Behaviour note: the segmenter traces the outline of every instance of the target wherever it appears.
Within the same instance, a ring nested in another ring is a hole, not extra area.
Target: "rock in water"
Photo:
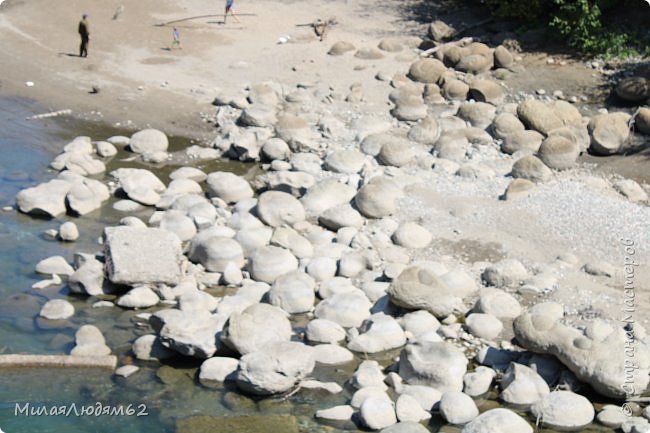
[[[434,388],[441,392],[453,391],[460,392],[463,387],[463,377],[466,372],[468,362],[464,354],[458,348],[448,343],[423,341],[407,345],[400,354],[399,369],[399,374],[408,384],[426,385]]]
[[[500,385],[502,389],[500,398],[507,403],[519,405],[531,405],[537,402],[549,394],[550,390],[543,378],[532,369],[523,365],[515,363],[511,363],[502,380]]]
[[[124,226],[118,227],[107,227],[104,231],[104,240],[106,263],[106,269],[109,280],[116,284],[135,285],[139,284],[156,283],[175,284],[179,281],[181,274],[180,264],[182,255],[180,241],[174,234],[161,229],[149,228],[136,228]]]
[[[143,153],[166,151],[168,147],[168,140],[166,135],[161,131],[154,129],[146,129],[135,133],[130,137],[129,146],[134,153],[145,154]]]
[[[257,395],[269,395],[289,391],[314,370],[315,362],[312,348],[301,343],[285,341],[266,345],[262,349],[246,354],[240,359],[239,368],[236,374],[236,385],[245,392]]]
[[[588,425],[593,421],[595,413],[594,408],[587,398],[569,391],[554,391],[546,396],[540,401],[531,407],[531,411],[534,416],[541,420],[541,424],[548,428],[561,431],[579,431]]]
[[[288,341],[291,339],[291,325],[287,317],[287,313],[279,308],[266,304],[253,304],[240,313],[233,313],[223,330],[222,341],[227,345],[242,355],[262,349],[265,345]]]
[[[527,421],[509,409],[498,408],[489,410],[481,414],[464,427],[461,433],[533,433],[533,428],[529,425]]]
[[[560,322],[564,315],[563,306],[550,302],[537,305],[515,319],[513,326],[516,338],[523,347],[539,353],[547,353],[555,356],[581,380],[591,385],[596,391],[605,396],[615,398],[623,398],[642,394],[648,386],[650,369],[650,351],[642,339],[634,339],[634,368],[627,367],[625,362],[621,361],[631,331],[609,325],[601,321],[592,321],[583,332]]]
[[[72,304],[66,300],[62,299],[54,299],[47,302],[42,308],[39,314],[43,318],[51,320],[61,320],[71,318],[74,314],[74,308]]]
[[[190,311],[183,311],[175,309],[157,311],[150,319],[151,326],[158,331],[160,341],[164,347],[171,349],[183,355],[204,359],[213,356],[218,348],[218,339],[217,334],[223,327],[223,318],[212,314],[206,310]]]
[[[65,198],[68,192],[71,188],[72,184],[66,181],[58,179],[54,179],[50,181],[36,186],[21,190],[16,196],[16,201],[18,208],[21,212],[54,217],[58,216],[66,212]]]
[[[208,188],[208,192],[211,196],[220,198],[228,203],[235,203],[243,199],[251,198],[254,194],[250,184],[244,179],[230,172],[214,172],[209,174],[206,181]]]
[[[476,405],[471,397],[461,392],[447,392],[442,395],[439,406],[440,414],[451,424],[466,424],[478,416],[479,412]]]

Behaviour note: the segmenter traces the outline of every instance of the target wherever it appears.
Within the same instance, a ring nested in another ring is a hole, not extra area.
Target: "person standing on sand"
[[[240,21],[234,12],[233,7],[234,0],[226,0],[225,10],[224,17],[224,24],[226,24],[226,21],[228,13],[230,12],[233,17],[234,20],[238,23],[240,23]]]
[[[87,57],[88,53],[88,46],[90,38],[89,30],[88,15],[83,13],[82,19],[79,23],[78,28],[78,32],[80,36],[81,40],[80,48],[79,57]]]
[[[182,48],[180,40],[180,32],[174,26],[173,31],[173,39],[170,47],[170,51],[174,49],[176,45],[179,49],[183,49]]]

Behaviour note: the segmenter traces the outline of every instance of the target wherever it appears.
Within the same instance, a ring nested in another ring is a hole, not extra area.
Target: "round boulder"
[[[209,195],[211,196],[220,198],[228,203],[235,203],[240,200],[253,197],[253,191],[249,183],[244,179],[230,172],[214,172],[209,174],[206,181]]]
[[[248,269],[253,279],[269,283],[273,283],[277,278],[298,268],[298,262],[295,256],[289,251],[283,248],[272,246],[267,246],[258,249],[252,253],[249,258]]]
[[[552,175],[551,170],[538,158],[532,155],[528,155],[521,158],[514,163],[512,168],[511,175],[515,178],[521,178],[529,180],[536,183],[543,182],[549,180]]]
[[[410,78],[417,82],[428,83],[437,83],[443,75],[446,69],[443,63],[435,59],[427,59],[418,60],[410,66],[409,73]]]
[[[163,152],[167,150],[169,144],[167,136],[161,131],[154,129],[144,129],[132,135],[129,141],[129,147],[132,152],[140,154],[155,152]]]
[[[542,424],[546,427],[551,429],[563,431],[579,431],[585,427],[593,421],[595,413],[593,406],[589,400],[583,396],[569,391],[554,391],[547,395],[537,403],[532,406],[531,411],[534,416],[541,420]]]
[[[363,215],[369,218],[381,218],[392,214],[397,211],[397,200],[401,194],[401,190],[393,180],[383,177],[374,177],[365,185],[359,190],[354,199],[357,208]]]
[[[291,338],[291,325],[287,317],[287,313],[277,307],[266,304],[253,304],[240,313],[233,313],[224,327],[221,339],[228,346],[242,355],[262,349],[266,345],[273,346],[281,342],[288,342]]]
[[[650,98],[650,80],[643,77],[629,77],[620,81],[617,85],[615,90],[617,95],[622,99],[628,102],[639,103],[644,101]]]
[[[577,143],[573,142],[562,136],[558,135],[551,135],[542,142],[538,152],[539,158],[550,168],[558,170],[562,170],[570,168],[574,166],[579,155],[580,149]]]
[[[293,196],[287,193],[279,191],[267,191],[258,196],[257,213],[259,217],[263,222],[272,227],[278,227],[285,224],[291,226],[305,219],[305,211],[301,202]]]

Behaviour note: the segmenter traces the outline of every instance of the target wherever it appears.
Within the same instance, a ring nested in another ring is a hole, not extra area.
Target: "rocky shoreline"
[[[315,388],[337,395],[347,386],[355,390],[348,404],[314,412],[319,422],[339,428],[408,432],[429,431],[424,425],[435,414],[464,433],[533,432],[533,424],[560,431],[579,431],[593,423],[627,432],[650,431],[650,410],[633,400],[646,392],[650,370],[650,352],[642,323],[621,324],[615,316],[579,317],[548,295],[568,289],[566,275],[592,278],[599,284],[622,277],[604,245],[586,235],[577,245],[598,245],[589,261],[580,257],[591,251],[559,252],[550,263],[514,257],[509,251],[493,262],[479,259],[467,263],[448,256],[434,258],[436,237],[427,208],[414,210],[425,189],[437,203],[448,198],[442,191],[468,188],[492,207],[533,199],[549,185],[561,190],[573,184],[594,190],[607,206],[622,206],[626,211],[615,221],[634,233],[627,246],[647,270],[644,242],[648,239],[648,188],[628,179],[600,178],[582,174],[577,164],[580,153],[615,154],[625,147],[631,134],[650,134],[650,108],[640,108],[634,115],[608,111],[586,119],[574,105],[558,97],[510,95],[499,79],[517,65],[514,57],[503,45],[495,48],[469,40],[441,46],[424,58],[420,39],[391,37],[362,48],[342,41],[331,45],[329,54],[379,63],[387,55],[410,59],[408,69],[399,73],[379,72],[375,78],[386,90],[385,110],[368,113],[364,106],[364,83],[357,83],[343,93],[322,81],[289,86],[271,81],[222,93],[214,100],[218,137],[208,146],[194,146],[169,154],[167,135],[153,128],[100,141],[81,136],[68,144],[50,166],[60,172],[55,179],[20,192],[15,199],[20,212],[55,217],[88,215],[108,204],[124,214],[118,225],[104,228],[101,251],[76,253],[72,266],[61,257],[50,257],[35,265],[38,273],[52,276],[37,287],[66,283],[71,293],[98,299],[92,306],[147,310],[137,316],[150,332],[132,342],[132,356],[143,362],[182,356],[204,360],[197,377],[203,387],[232,381],[243,394],[259,396],[287,395]],[[220,158],[260,162],[264,172],[250,180],[225,171],[205,172],[188,163],[172,172],[167,183],[148,168],[120,167],[105,175],[106,163],[127,150],[138,164],[164,165],[172,161],[213,161]],[[72,355],[111,354],[98,328],[87,324],[78,330]],[[315,381],[311,378],[320,368],[355,364],[354,372],[345,383]],[[76,312],[66,299],[52,299],[39,312],[44,320],[66,320]],[[475,400],[493,392],[507,407],[480,411]],[[63,241],[72,242],[79,236],[73,221],[66,221],[56,235]],[[583,395],[588,388],[614,403],[599,410]],[[400,351],[390,362],[362,359],[389,351]],[[115,371],[121,376],[137,375],[138,365],[124,364]],[[435,40],[445,38],[443,25],[434,22],[429,35]],[[469,212],[457,205],[439,224]],[[205,289],[227,287],[231,294],[215,297]],[[146,221],[131,214],[152,209]],[[639,277],[637,291],[647,289]]]

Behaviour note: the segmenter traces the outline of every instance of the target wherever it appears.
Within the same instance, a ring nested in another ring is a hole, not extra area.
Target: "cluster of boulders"
[[[60,258],[39,264],[39,273],[68,276],[70,291],[93,296],[113,292],[120,308],[156,308],[143,314],[153,332],[134,340],[132,350],[138,360],[157,360],[181,355],[204,359],[198,378],[206,386],[229,380],[245,393],[264,396],[290,392],[299,387],[341,392],[343,383],[322,383],[309,378],[318,367],[351,363],[361,355],[401,349],[397,362],[385,366],[369,359],[360,363],[348,383],[357,390],[347,404],[320,411],[315,416],[323,422],[393,432],[427,430],[418,424],[436,411],[450,424],[464,424],[463,433],[504,431],[533,432],[526,419],[509,409],[492,409],[480,415],[473,398],[486,395],[497,384],[502,401],[519,406],[549,428],[577,431],[594,420],[594,407],[576,392],[583,381],[605,396],[620,399],[643,393],[648,385],[650,354],[642,328],[634,326],[636,370],[630,374],[620,356],[630,332],[599,320],[579,329],[563,323],[564,310],[558,304],[541,304],[524,312],[517,293],[540,293],[557,283],[552,272],[536,274],[517,260],[507,259],[486,266],[479,278],[462,267],[429,260],[413,261],[414,252],[429,247],[433,236],[420,222],[399,220],[399,202],[406,186],[418,182],[417,172],[435,170],[475,179],[510,174],[514,179],[505,193],[506,198],[528,193],[535,183],[547,181],[555,171],[574,167],[580,152],[616,153],[627,141],[629,115],[617,112],[585,119],[574,106],[564,101],[544,102],[533,99],[504,106],[505,88],[490,78],[473,76],[497,67],[510,67],[514,58],[505,48],[474,43],[444,46],[435,53],[438,59],[422,58],[412,63],[407,73],[391,77],[390,114],[337,116],[331,106],[348,107],[360,101],[358,85],[347,96],[319,83],[289,88],[276,83],[253,84],[244,93],[220,94],[215,100],[220,134],[209,149],[193,146],[183,152],[201,160],[224,156],[244,161],[263,161],[264,173],[251,180],[222,170],[208,173],[189,166],[174,170],[167,184],[147,168],[114,169],[110,186],[88,177],[103,171],[104,164],[92,156],[110,157],[110,143],[124,145],[150,163],[169,160],[167,137],[161,131],[147,130],[97,143],[78,137],[52,165],[62,171],[56,179],[17,194],[19,210],[59,216],[68,210],[82,215],[97,207],[113,193],[122,198],[112,206],[126,215],[117,226],[105,228],[101,253],[75,255],[74,268]],[[411,39],[383,41],[378,49],[359,49],[356,57],[378,59],[376,52],[395,52],[400,43],[409,48]],[[75,314],[64,301],[47,303],[40,315],[53,321]],[[498,171],[474,156],[483,151],[510,167]],[[216,297],[205,289],[218,285],[232,287],[231,294]],[[341,55],[356,48],[338,42],[329,52]],[[148,221],[127,214],[150,207]],[[598,415],[617,427],[633,421]],[[520,347],[507,342],[512,326]],[[296,327],[295,317],[309,319],[305,327]],[[470,358],[479,366],[468,372]]]

